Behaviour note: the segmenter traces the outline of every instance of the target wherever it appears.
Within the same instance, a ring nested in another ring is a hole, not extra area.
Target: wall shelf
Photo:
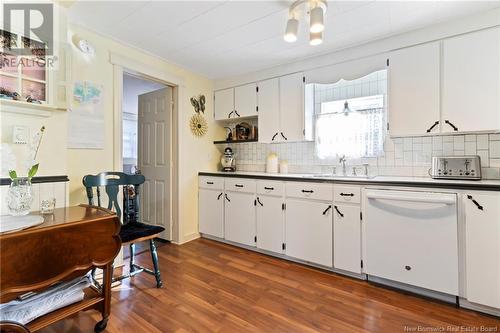
[[[234,140],[230,141],[224,140],[215,141],[212,143],[217,144],[224,144],[239,143],[243,143],[258,142],[258,139],[249,139],[245,140]]]

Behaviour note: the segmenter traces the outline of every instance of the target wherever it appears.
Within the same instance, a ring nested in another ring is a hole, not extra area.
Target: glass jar
[[[9,188],[7,198],[7,202],[9,213],[13,216],[20,216],[29,214],[33,200],[33,190],[31,182],[29,178],[25,177],[20,177],[12,180]]]

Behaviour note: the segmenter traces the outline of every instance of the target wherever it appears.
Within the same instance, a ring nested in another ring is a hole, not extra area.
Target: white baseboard
[[[182,240],[178,242],[172,241],[173,244],[180,245],[187,243],[196,239],[200,238],[200,234],[197,232],[193,232],[195,233],[191,233],[186,235],[185,234]]]

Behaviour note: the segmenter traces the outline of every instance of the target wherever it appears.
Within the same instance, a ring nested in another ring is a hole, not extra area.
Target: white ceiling
[[[324,43],[315,47],[308,45],[307,23],[303,18],[300,23],[299,40],[295,43],[287,43],[282,39],[290,1],[77,1],[69,9],[70,21],[139,48],[213,79],[222,78],[268,68],[300,59],[330,52],[338,49],[411,30],[458,17],[472,14],[500,6],[500,1],[330,1],[325,21]]]

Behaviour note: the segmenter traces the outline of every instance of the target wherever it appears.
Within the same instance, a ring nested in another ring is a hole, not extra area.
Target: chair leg
[[[150,242],[150,247],[151,253],[154,269],[154,273],[156,280],[157,284],[157,288],[161,288],[162,286],[162,282],[159,267],[157,251],[155,243],[153,239],[151,239]]]
[[[129,266],[129,273],[131,274],[134,272],[135,268],[134,266],[135,262],[135,245],[134,243],[130,243],[129,247],[130,251]]]

